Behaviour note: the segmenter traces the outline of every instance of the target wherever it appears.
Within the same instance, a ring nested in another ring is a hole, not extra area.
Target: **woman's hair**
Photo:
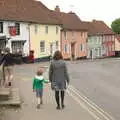
[[[54,60],[58,60],[63,59],[62,53],[60,51],[56,51],[54,54],[53,58]]]

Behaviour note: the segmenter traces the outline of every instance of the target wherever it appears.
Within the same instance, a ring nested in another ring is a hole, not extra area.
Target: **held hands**
[[[47,84],[51,83],[50,80],[46,80],[45,83],[49,83]]]
[[[33,92],[35,92],[35,89],[33,89]]]

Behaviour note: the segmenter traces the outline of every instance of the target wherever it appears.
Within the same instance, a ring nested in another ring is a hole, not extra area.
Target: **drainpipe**
[[[62,44],[62,30],[60,30],[60,50],[62,53],[63,55]],[[64,56],[63,57],[64,59]]]
[[[29,53],[31,49],[30,36],[30,24],[28,24],[28,29],[29,39],[28,37],[29,41],[28,39],[29,43]]]

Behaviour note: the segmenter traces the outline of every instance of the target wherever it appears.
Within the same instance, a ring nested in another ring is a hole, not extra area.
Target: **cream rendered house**
[[[46,25],[42,24],[31,24],[30,27],[30,49],[34,51],[34,56],[36,61],[43,60],[44,60],[48,59],[50,55],[53,55],[56,50],[60,50],[60,31],[61,29],[59,25],[52,25],[44,24]]]
[[[35,61],[48,60],[50,55],[54,55],[53,54],[56,50],[60,50],[60,30],[61,30],[59,21],[53,18],[51,11],[39,1],[34,1],[30,0],[32,1],[28,2],[30,4],[27,4],[28,7],[31,12],[30,17],[32,22],[29,22],[29,40],[30,50],[34,51],[34,55]],[[34,10],[31,10],[32,9]]]

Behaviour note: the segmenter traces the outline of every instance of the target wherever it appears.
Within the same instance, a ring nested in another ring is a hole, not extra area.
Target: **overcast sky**
[[[57,4],[58,5],[59,5],[62,12],[67,12],[72,11],[76,13],[77,13],[78,16],[83,20],[87,21],[91,21],[92,19],[101,20],[105,21],[106,24],[110,26],[113,20],[120,17],[120,0],[40,0],[41,2],[45,4],[48,8],[53,10]]]

